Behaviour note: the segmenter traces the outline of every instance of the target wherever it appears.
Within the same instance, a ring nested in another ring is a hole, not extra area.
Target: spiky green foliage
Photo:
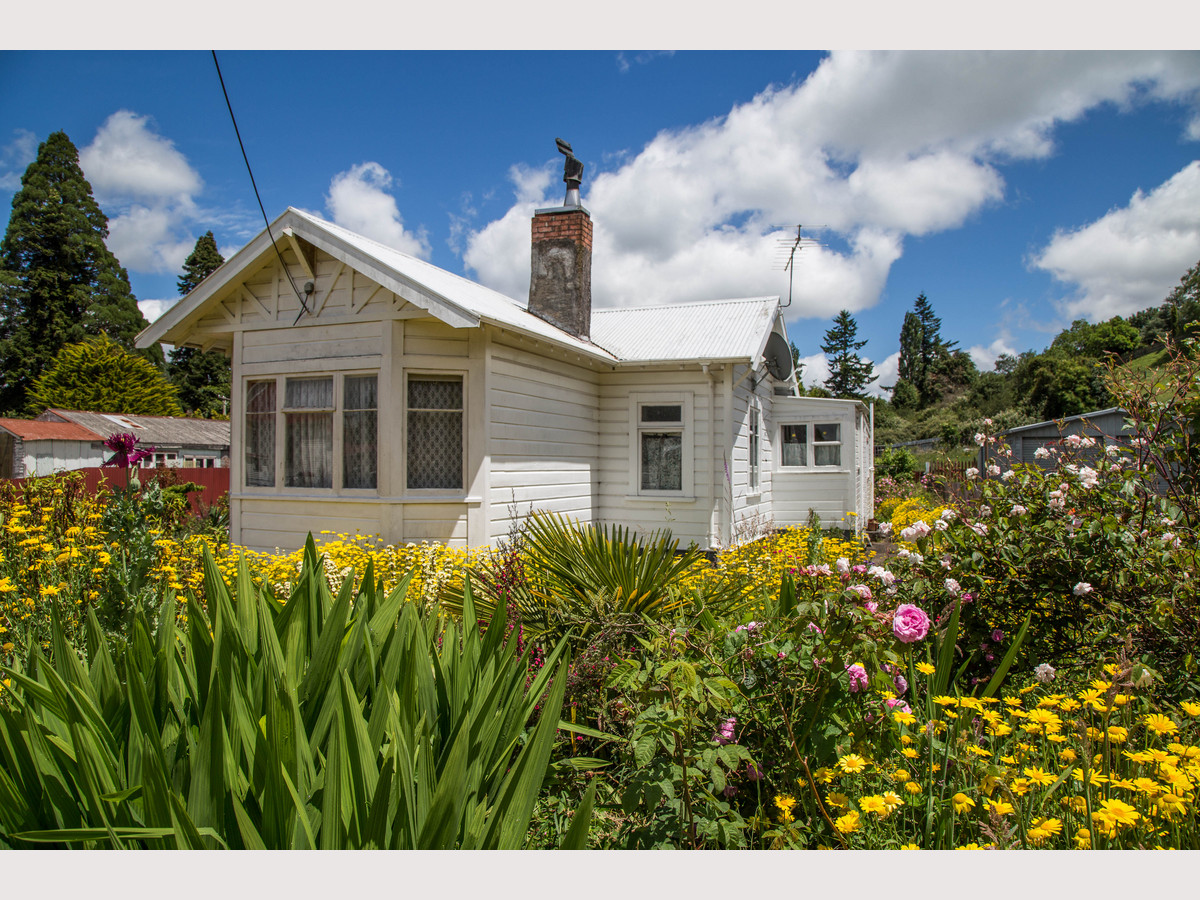
[[[670,617],[693,599],[671,587],[681,574],[703,557],[694,544],[681,552],[669,531],[663,529],[641,537],[618,525],[582,524],[553,513],[536,512],[527,520],[520,553],[521,577],[499,577],[495,569],[486,567],[476,571],[481,595],[475,599],[482,618],[500,613],[508,603],[516,606],[526,633],[535,640],[556,640],[569,632],[583,639],[612,622],[640,623],[644,616],[654,620]],[[463,600],[450,588],[443,600],[449,609],[459,609]],[[729,599],[716,588],[706,602],[719,604]]]
[[[29,392],[28,411],[36,415],[48,408],[54,408],[134,415],[163,416],[181,416],[183,412],[177,399],[176,391],[156,367],[143,358],[127,351],[106,336],[99,336],[62,348],[49,370],[36,380]]]
[[[147,326],[130,288],[127,273],[107,248],[108,222],[79,166],[77,150],[65,133],[56,131],[39,148],[38,155],[22,176],[21,187],[12,200],[12,212],[0,250],[0,410],[18,411],[26,406],[27,393],[35,377],[48,368],[60,347],[105,332],[131,351],[137,334]],[[157,348],[145,353],[154,363],[162,364],[162,351]]]
[[[15,847],[326,849],[518,849],[523,847],[550,756],[566,682],[567,660],[556,650],[527,686],[529,656],[514,653],[501,613],[481,635],[468,586],[461,626],[405,600],[411,575],[386,597],[369,566],[356,597],[353,576],[332,596],[310,535],[301,574],[287,604],[281,606],[253,582],[243,559],[234,585],[226,584],[206,549],[203,566],[209,613],[189,594],[186,629],[176,628],[174,597],[168,596],[156,628],[139,609],[127,643],[118,647],[106,639],[89,610],[87,664],[54,628],[51,664],[35,646],[22,672],[6,671],[13,684],[0,715],[0,842]],[[572,848],[583,847],[594,794],[589,790],[567,837]]]

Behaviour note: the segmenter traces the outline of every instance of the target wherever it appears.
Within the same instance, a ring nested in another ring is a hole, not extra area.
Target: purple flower
[[[867,688],[869,680],[865,668],[860,664],[856,663],[845,668],[850,677],[850,690],[853,694]]]
[[[762,771],[752,762],[748,763],[747,772],[747,778],[752,781],[756,782],[762,780],[763,776]]]
[[[900,641],[906,643],[913,643],[924,639],[929,631],[930,623],[928,615],[917,606],[910,604],[901,604],[895,612],[893,624],[893,632]]]
[[[998,629],[994,629],[991,635],[992,642],[999,644],[1004,639],[1004,634],[1002,630]]]
[[[890,710],[894,710],[898,709],[902,712],[911,713],[911,709],[907,702],[896,698],[886,699],[886,704]]]
[[[114,452],[114,456],[101,465],[123,468],[137,466],[141,460],[151,456],[155,448],[151,447],[147,450],[134,449],[140,440],[131,433],[118,433],[109,436],[102,444]]]
[[[893,683],[897,694],[902,695],[907,691],[908,684],[905,678],[901,674],[896,674],[893,679]]]
[[[725,745],[733,742],[735,738],[736,721],[736,717],[730,717],[721,725],[717,734],[715,734],[713,739],[720,745]]]

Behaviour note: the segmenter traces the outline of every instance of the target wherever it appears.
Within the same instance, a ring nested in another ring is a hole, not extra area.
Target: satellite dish
[[[789,380],[793,373],[793,362],[791,349],[784,337],[777,332],[771,332],[763,352],[764,362],[770,375],[778,381],[784,382]]]

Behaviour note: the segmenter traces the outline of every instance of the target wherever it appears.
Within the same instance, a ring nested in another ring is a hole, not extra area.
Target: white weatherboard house
[[[669,306],[590,310],[591,219],[568,193],[568,206],[538,211],[533,220],[532,276],[529,306],[292,207],[138,337],[141,348],[158,341],[225,351],[232,359],[231,537],[249,548],[295,548],[308,532],[373,533],[390,542],[435,541],[472,546],[494,543],[509,532],[513,516],[544,508],[585,522],[621,524],[643,532],[668,527],[682,542],[717,549],[767,528],[806,522],[812,510],[827,524],[858,530],[873,511],[873,453],[868,409],[859,402],[796,397],[789,347],[778,298],[753,298]]]

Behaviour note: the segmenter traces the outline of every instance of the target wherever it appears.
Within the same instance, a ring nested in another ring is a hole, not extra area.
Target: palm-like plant
[[[211,848],[522,848],[559,723],[568,662],[561,648],[550,653],[545,665],[527,686],[528,655],[518,657],[507,636],[502,609],[480,633],[469,583],[464,594],[461,626],[436,613],[425,617],[405,597],[409,578],[386,597],[369,566],[357,598],[349,577],[335,598],[328,589],[311,536],[296,589],[283,607],[254,585],[243,560],[234,585],[226,585],[206,549],[203,568],[211,619],[192,595],[187,599],[188,626],[176,629],[174,597],[168,596],[155,628],[139,609],[127,643],[114,651],[89,610],[87,664],[54,626],[51,665],[35,646],[21,671],[8,671],[13,686],[0,713],[0,844],[15,846]],[[583,847],[594,794],[588,792],[563,845]]]

